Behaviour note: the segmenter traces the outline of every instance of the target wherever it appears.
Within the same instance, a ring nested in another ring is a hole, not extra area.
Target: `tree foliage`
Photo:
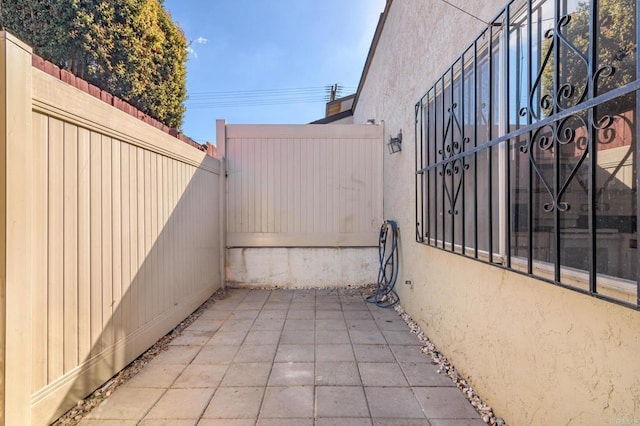
[[[129,102],[142,111],[171,127],[180,128],[185,109],[187,44],[185,36],[164,9],[161,0],[0,0],[0,25],[34,47],[38,54],[109,92]]]
[[[599,95],[634,81],[636,77],[636,0],[591,0],[598,1],[597,34],[597,52],[594,81],[587,81],[590,44],[590,24],[591,18],[589,1],[580,2],[568,20],[563,21],[560,30],[567,41],[560,43],[559,67],[554,66],[550,39],[546,40],[543,46],[543,54],[550,52],[551,59],[543,71],[542,78],[543,93],[551,96],[565,108],[575,105],[590,85],[595,85],[595,94]],[[634,104],[634,96],[611,101],[607,105],[607,112],[614,110],[622,111]],[[566,99],[562,97],[570,92],[563,91],[563,85],[572,87],[573,95]],[[557,69],[559,79],[554,90],[554,75]]]

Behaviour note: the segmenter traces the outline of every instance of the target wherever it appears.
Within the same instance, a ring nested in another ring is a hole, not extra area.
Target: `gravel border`
[[[467,381],[459,374],[451,363],[437,348],[424,333],[420,327],[406,312],[403,307],[398,304],[394,306],[395,310],[409,327],[411,332],[414,333],[422,344],[421,349],[422,353],[431,357],[434,363],[439,366],[438,373],[444,373],[454,382],[456,386],[481,416],[484,422],[493,426],[507,426],[505,420],[496,416],[493,409],[479,396]]]
[[[103,385],[85,398],[77,402],[76,406],[72,408],[55,421],[52,426],[75,426],[96,407],[107,398],[120,386],[132,378],[142,370],[151,360],[162,352],[168,349],[169,343],[177,337],[205,311],[217,301],[227,298],[225,289],[219,289],[208,299],[193,312],[182,321],[172,330],[160,339],[142,354],[114,376]]]

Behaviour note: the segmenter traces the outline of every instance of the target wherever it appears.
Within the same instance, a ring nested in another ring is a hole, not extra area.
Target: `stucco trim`
[[[372,42],[370,46],[363,70],[357,89],[352,107],[355,112],[359,97],[367,77],[369,69],[376,51],[378,43],[385,25],[389,10],[394,0],[387,0],[384,11],[381,13]]]

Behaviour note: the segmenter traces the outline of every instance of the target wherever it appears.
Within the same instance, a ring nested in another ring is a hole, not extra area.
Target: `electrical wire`
[[[307,103],[327,103],[334,89],[339,97],[343,91],[355,91],[355,88],[338,85],[333,86],[308,87],[292,88],[247,90],[227,91],[192,92],[185,104],[190,109],[206,109],[277,105]]]
[[[379,237],[379,257],[380,265],[378,275],[376,291],[365,299],[370,303],[375,303],[377,306],[385,308],[391,307],[399,302],[399,297],[394,288],[397,280],[399,269],[398,240],[398,227],[397,222],[390,220],[386,220],[381,227]]]
[[[491,26],[491,24],[485,21],[478,17],[479,16],[474,15],[458,6],[455,5],[446,0],[439,0],[442,2],[473,18],[483,23],[488,26]]]

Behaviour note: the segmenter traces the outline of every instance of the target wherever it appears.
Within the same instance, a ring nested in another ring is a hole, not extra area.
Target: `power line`
[[[214,91],[190,93],[189,98],[185,104],[190,109],[221,108],[278,105],[305,103],[325,103],[331,100],[331,97],[334,93],[340,95],[344,90],[355,91],[356,87],[347,87],[339,85],[330,85],[332,86],[289,88],[221,91]]]
[[[483,23],[488,26],[491,26],[491,24],[487,22],[465,10],[453,4],[446,0],[439,0],[442,2],[446,4],[475,19]]]

